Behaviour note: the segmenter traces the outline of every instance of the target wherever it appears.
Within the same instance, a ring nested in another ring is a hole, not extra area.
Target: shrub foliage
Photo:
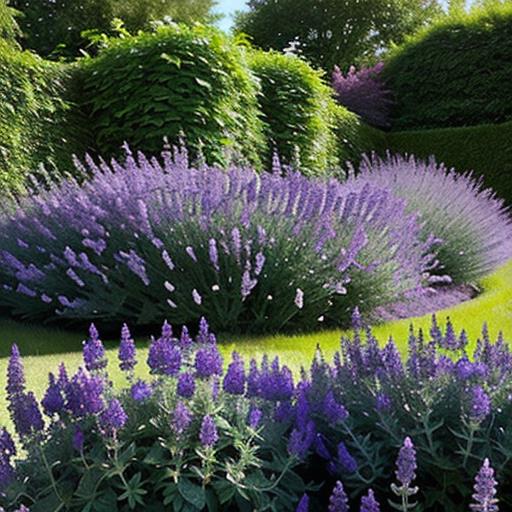
[[[363,329],[356,310],[353,337],[344,338],[330,365],[318,351],[310,369],[295,382],[290,370],[277,359],[246,362],[235,352],[226,368],[205,319],[201,321],[198,336],[191,336],[185,327],[177,337],[166,322],[159,338],[151,341],[146,362],[153,377],[145,381],[138,379],[137,350],[126,324],[122,329],[118,364],[127,377],[128,386],[115,392],[107,371],[105,350],[93,325],[83,349],[83,366],[72,376],[63,365],[49,377],[49,385],[40,403],[26,387],[23,365],[17,346],[13,346],[7,373],[8,409],[24,453],[17,455],[14,441],[5,429],[0,430],[0,506],[29,506],[32,512],[51,510],[112,510],[120,512],[142,508],[157,512],[165,504],[175,511],[240,511],[260,509],[275,511],[347,511],[349,494],[353,503],[361,497],[362,511],[379,511],[378,503],[395,503],[394,509],[407,511],[418,502],[426,512],[441,510],[496,510],[498,499],[506,511],[512,502],[510,486],[500,485],[496,497],[496,483],[510,481],[512,353],[502,336],[493,344],[485,327],[474,350],[463,330],[458,334],[450,322],[441,330],[434,316],[429,336],[411,329],[405,363],[391,338],[382,349],[370,329]]]
[[[504,122],[512,119],[512,106],[508,98],[512,97],[512,61],[507,56],[512,53],[512,5],[498,3],[483,10],[474,10],[469,14],[462,14],[444,19],[418,34],[396,49],[387,60],[384,75],[393,91],[396,104],[394,115],[394,126],[401,129],[461,126]]]
[[[0,217],[1,281],[0,302],[22,317],[88,319],[116,322],[130,314],[139,324],[151,324],[166,318],[177,324],[197,321],[201,315],[209,314],[212,324],[223,330],[256,331],[305,328],[320,324],[344,324],[355,305],[370,314],[376,306],[398,300],[406,294],[419,292],[428,276],[432,240],[418,242],[420,227],[413,214],[404,214],[404,203],[381,188],[366,186],[355,192],[335,181],[312,180],[295,173],[282,177],[279,172],[259,174],[247,169],[190,168],[179,152],[174,163],[167,152],[163,169],[154,158],[150,163],[141,155],[137,163],[130,155],[123,167],[114,162],[112,167],[90,165],[92,176],[83,186],[71,181],[38,192],[31,198],[21,199],[13,215],[10,208]]]
[[[250,58],[250,67],[261,82],[262,93],[259,97],[260,108],[264,116],[269,149],[266,161],[270,164],[273,152],[277,152],[283,164],[288,164],[299,160],[301,171],[307,174],[321,174],[332,170],[338,165],[334,127],[335,120],[334,115],[335,105],[329,89],[322,80],[322,73],[316,71],[304,61],[296,57],[272,52],[254,52]]]
[[[209,162],[224,162],[226,149],[257,165],[263,145],[262,127],[256,102],[257,84],[247,70],[243,52],[219,31],[201,26],[191,27],[174,25],[161,27],[154,33],[144,33],[137,36],[112,39],[98,57],[83,62],[84,97],[99,150],[105,154],[119,153],[122,143],[127,142],[136,149],[158,154],[165,136],[175,143],[185,133],[188,146],[196,154],[201,150]]]

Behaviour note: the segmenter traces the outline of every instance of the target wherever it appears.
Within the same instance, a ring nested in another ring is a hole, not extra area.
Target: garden
[[[512,4],[490,0],[468,5],[461,1],[385,0],[247,0],[227,24],[230,2],[207,0],[39,0],[0,0],[0,501],[0,512],[253,512],[386,512],[492,512],[512,510],[512,59]]]

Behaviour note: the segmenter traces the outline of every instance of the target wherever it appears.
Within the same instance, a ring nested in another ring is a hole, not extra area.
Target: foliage
[[[237,30],[249,35],[256,46],[266,50],[273,49],[279,51],[289,47],[290,43],[302,53],[314,65],[330,71],[336,65],[346,68],[353,64],[359,64],[363,61],[374,60],[377,53],[392,42],[400,43],[406,34],[412,33],[436,16],[441,10],[435,0],[394,0],[390,1],[370,0],[352,0],[341,3],[337,0],[325,0],[321,2],[313,2],[309,0],[249,0],[250,11],[240,14],[237,23]]]
[[[355,192],[335,180],[311,180],[295,172],[281,177],[279,168],[261,175],[246,168],[232,168],[227,172],[213,167],[190,168],[184,154],[176,151],[174,156],[164,152],[164,167],[140,155],[138,162],[129,154],[124,166],[102,164],[100,169],[89,161],[91,178],[82,185],[72,181],[33,191],[33,196],[21,199],[13,215],[10,206],[0,218],[1,282],[0,303],[22,317],[88,319],[117,322],[130,314],[138,324],[151,324],[167,318],[174,323],[194,322],[207,313],[216,328],[226,330],[261,331],[304,328],[318,323],[342,325],[355,305],[370,313],[377,307],[421,291],[431,264],[432,240],[418,242],[420,227],[413,215],[404,214],[404,201],[394,198],[388,191],[368,185]]]
[[[162,146],[163,138],[168,136],[175,144],[184,133],[189,147],[196,156],[201,150],[208,161],[214,163],[225,163],[227,150],[245,160],[258,165],[260,152],[264,145],[256,98],[258,87],[252,76],[248,73],[243,52],[219,31],[201,26],[190,27],[175,25],[161,27],[154,33],[143,33],[133,37],[111,39],[107,47],[97,58],[83,60],[84,101],[89,110],[91,123],[100,151],[108,155],[119,153],[122,143],[128,142],[137,149],[157,154]]]
[[[440,272],[448,275],[455,284],[474,282],[512,257],[512,220],[502,200],[497,198],[492,190],[483,188],[481,180],[475,180],[470,173],[460,174],[434,162],[427,163],[411,157],[407,159],[398,156],[381,160],[376,158],[363,162],[358,176],[352,179],[364,186],[366,182],[382,187],[388,187],[396,196],[405,199],[408,213],[418,212],[422,227],[422,235],[425,240],[433,234],[443,241],[437,247],[436,256],[440,264],[433,272]]]
[[[482,125],[478,126],[401,132],[391,132],[387,134],[387,143],[390,151],[397,153],[404,153],[413,154],[420,158],[427,158],[433,156],[439,161],[460,171],[473,170],[476,175],[482,178],[485,186],[491,188],[510,205],[512,205],[512,147],[509,142],[512,138],[512,122],[495,125]]]
[[[68,94],[73,80],[72,70],[43,60],[29,52],[21,52],[4,41],[0,41],[0,67],[3,71],[0,75],[0,193],[22,189],[28,172],[35,172],[40,164],[45,164],[50,171],[58,168],[63,172],[73,167],[70,156],[72,152],[82,150],[87,140],[87,133],[77,113],[71,110],[71,99]]]
[[[332,78],[332,84],[335,91],[337,100],[344,106],[351,111],[361,116],[362,120],[370,125],[382,128],[388,128],[390,125],[390,115],[391,103],[390,93],[385,86],[381,78],[383,63],[380,63],[372,67],[364,67],[357,71],[355,67],[351,66],[348,73],[344,75],[338,66],[335,67]]]
[[[266,52],[258,51],[250,55],[250,67],[261,83],[262,93],[259,97],[260,108],[264,115],[267,137],[269,141],[269,153],[266,160],[270,166],[273,153],[277,153],[282,163],[289,164],[299,159],[301,172],[311,175],[328,173],[338,166],[336,155],[336,140],[333,128],[334,123],[333,112],[335,106],[329,89],[322,80],[323,74],[315,70],[302,60],[296,57],[275,52]]]
[[[512,24],[512,5],[497,3],[486,8],[474,10],[470,13],[447,17],[409,39],[395,50],[386,61],[384,76],[394,95],[396,103],[394,114],[394,126],[399,129],[444,127],[474,125],[485,123],[497,123],[512,120],[512,106],[508,100],[512,94],[512,61],[505,56],[512,54],[512,39],[510,35]]]
[[[21,27],[25,37],[23,41],[24,46],[45,57],[63,56],[68,57],[75,57],[79,55],[79,51],[87,49],[88,41],[83,33],[92,30],[102,33],[112,34],[112,22],[116,19],[120,19],[130,31],[135,32],[150,28],[150,23],[169,16],[178,22],[191,23],[197,21],[206,21],[210,19],[214,0],[82,0],[78,1],[62,0],[58,1],[50,0],[29,1],[25,0],[11,0],[12,6],[22,12]]]
[[[7,42],[15,43],[16,38],[19,34],[19,27],[16,18],[17,12],[11,7],[7,4],[7,0],[0,0],[0,40],[9,41]]]
[[[278,359],[246,362],[235,353],[225,368],[212,335],[204,318],[195,337],[185,328],[175,337],[169,324],[165,323],[160,337],[152,341],[147,362],[153,378],[147,382],[136,379],[137,349],[126,324],[122,329],[118,363],[127,376],[128,386],[116,393],[111,387],[104,347],[93,325],[84,346],[82,367],[71,377],[63,365],[49,377],[49,384],[40,405],[26,388],[23,364],[17,346],[13,346],[7,372],[7,389],[10,412],[24,452],[18,456],[10,434],[0,430],[1,506],[30,506],[32,512],[48,509],[125,511],[142,507],[155,511],[168,502],[174,510],[249,510],[267,507],[271,510],[313,510],[348,511],[348,496],[361,501],[361,511],[376,512],[388,498],[394,509],[406,512],[418,501],[423,511],[446,510],[461,512],[470,507],[475,510],[496,510],[496,480],[506,482],[510,480],[512,353],[502,336],[492,344],[485,326],[475,352],[469,354],[466,332],[456,333],[449,321],[445,331],[441,331],[434,316],[429,337],[410,328],[408,356],[403,363],[391,338],[382,348],[354,310],[352,338],[342,338],[340,351],[329,365],[318,351],[308,372],[303,371],[298,383]],[[510,487],[498,486],[499,501],[506,509],[512,501]]]

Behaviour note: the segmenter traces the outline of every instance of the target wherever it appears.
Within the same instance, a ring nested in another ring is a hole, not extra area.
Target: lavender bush
[[[497,511],[498,497],[505,510],[512,504],[512,491],[505,485],[497,488],[497,481],[507,482],[511,479],[512,435],[512,353],[501,335],[492,343],[485,327],[472,352],[464,331],[456,333],[450,322],[442,331],[434,317],[428,336],[411,328],[408,354],[403,362],[393,340],[381,347],[356,313],[353,337],[341,341],[341,350],[329,365],[318,352],[308,373],[304,369],[297,381],[278,358],[245,361],[235,352],[225,366],[207,322],[202,319],[198,334],[193,338],[185,327],[177,337],[166,322],[158,339],[152,340],[147,358],[151,379],[140,380],[135,345],[126,326],[122,329],[118,363],[126,375],[127,387],[115,392],[106,370],[105,352],[96,328],[91,327],[84,349],[83,366],[71,377],[64,366],[49,376],[49,385],[40,403],[26,387],[20,352],[14,347],[8,364],[7,387],[9,412],[24,453],[17,455],[15,443],[5,429],[0,432],[0,505],[10,510],[23,505],[35,512],[49,510],[157,510],[164,504],[178,510],[326,510],[333,512],[348,510],[349,502],[360,502],[362,512],[375,512],[388,505],[402,512],[410,510]]]
[[[354,191],[334,180],[308,179],[294,172],[282,176],[277,162],[273,172],[260,175],[246,168],[232,168],[228,171],[206,166],[190,167],[184,152],[163,152],[163,166],[157,160],[129,154],[125,163],[95,165],[90,159],[82,172],[90,178],[82,184],[73,180],[34,189],[32,197],[23,198],[0,215],[0,304],[19,316],[41,319],[59,318],[116,322],[130,316],[139,324],[153,324],[167,318],[177,325],[196,321],[204,314],[218,330],[258,331],[310,327],[319,323],[342,325],[356,305],[366,314],[380,306],[420,292],[428,280],[434,242],[431,236],[419,243],[420,226],[413,214],[404,214],[405,203],[385,190],[368,185]]]
[[[449,275],[454,283],[468,283],[473,282],[512,257],[512,218],[503,201],[496,196],[492,190],[484,188],[481,180],[474,178],[471,173],[461,174],[433,161],[425,162],[412,157],[389,156],[385,159],[369,158],[364,160],[357,175],[349,180],[349,184],[363,186],[367,183],[391,189],[396,196],[407,200],[407,212],[418,212],[424,239],[434,233],[442,242],[437,247],[436,255],[440,263],[433,272]]]
[[[381,77],[384,65],[382,62],[372,67],[364,67],[357,71],[355,67],[351,66],[346,76],[336,65],[332,75],[332,85],[335,91],[337,100],[344,106],[361,117],[367,123],[380,128],[388,128],[390,125],[390,118],[392,101],[390,92],[386,87]]]

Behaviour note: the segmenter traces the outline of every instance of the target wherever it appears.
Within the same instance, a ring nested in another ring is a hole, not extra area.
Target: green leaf
[[[205,507],[206,501],[205,491],[203,487],[193,483],[187,479],[182,479],[178,484],[178,489],[181,495],[185,500],[193,505],[198,509],[201,510]]]

